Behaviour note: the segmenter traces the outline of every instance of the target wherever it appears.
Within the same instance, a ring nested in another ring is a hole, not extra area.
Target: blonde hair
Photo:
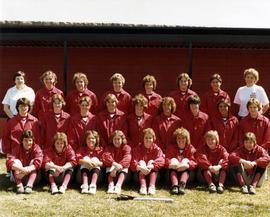
[[[59,100],[62,104],[64,107],[66,105],[65,101],[62,95],[61,94],[57,94],[57,93],[52,96],[52,100],[53,104],[56,100]]]
[[[58,140],[63,141],[66,147],[68,143],[67,139],[67,135],[63,132],[56,132],[56,133],[53,138],[54,139],[54,143]]]
[[[177,84],[178,89],[179,87],[179,81],[183,78],[187,79],[188,81],[188,88],[190,88],[192,84],[192,80],[187,73],[181,73],[177,78],[176,82]]]
[[[244,135],[244,139],[242,140],[247,141],[252,141],[255,145],[257,143],[255,134],[251,132],[246,132]]]
[[[171,105],[172,108],[171,111],[173,114],[176,110],[176,104],[173,98],[171,97],[164,97],[163,99],[162,97],[161,103],[160,107],[161,106],[162,109],[163,104],[167,104],[166,103],[170,105]]]
[[[73,79],[73,83],[76,84],[77,79],[82,79],[84,81],[85,85],[86,86],[87,86],[89,81],[88,80],[87,76],[83,73],[82,72],[78,72],[74,74]]]
[[[113,100],[114,103],[115,101],[118,105],[118,100],[116,96],[113,94],[109,94],[105,97],[104,101],[105,103],[110,100]]]
[[[259,80],[259,73],[256,69],[252,68],[248,68],[250,69],[246,69],[244,72],[244,79],[247,75],[251,75],[254,76],[255,80],[255,82],[256,84]]]
[[[100,144],[100,138],[98,132],[94,130],[87,130],[85,133],[84,141],[83,146],[87,146],[86,141],[88,137],[88,136],[92,135],[94,136],[96,140],[95,147],[98,147]]]
[[[125,84],[125,79],[122,74],[118,73],[114,73],[111,77],[111,79],[110,77],[111,82],[118,80],[122,81],[123,85]]]
[[[143,95],[141,94],[139,94],[135,96],[132,100],[133,104],[136,105],[141,105],[145,108],[149,107],[148,106],[148,102],[147,98]]]
[[[144,88],[146,83],[149,82],[151,82],[153,85],[153,90],[155,90],[157,85],[157,82],[154,76],[152,75],[148,75],[150,74],[146,75],[143,79],[143,88]]]
[[[147,128],[143,130],[143,139],[147,133],[148,134],[152,135],[152,136],[155,142],[156,139],[156,135],[153,129],[151,128]]]
[[[214,138],[217,142],[218,145],[219,143],[219,136],[217,131],[215,130],[210,130],[206,132],[204,136],[205,140],[207,138]]]
[[[112,134],[111,137],[111,141],[113,144],[113,138],[117,136],[121,137],[122,141],[122,144],[127,144],[127,140],[125,134],[124,135],[123,131],[119,130],[115,130]]]
[[[81,103],[86,102],[89,106],[92,102],[92,99],[88,96],[82,96],[79,101],[79,104],[83,104]]]
[[[54,79],[54,84],[53,82],[54,86],[57,82],[57,75],[51,70],[49,70],[45,72],[40,76],[40,80],[43,84],[44,80],[44,78],[48,76],[52,76]]]
[[[254,105],[258,108],[259,112],[261,109],[261,105],[258,99],[256,98],[252,98],[248,100],[250,101],[247,102],[247,109],[248,109],[250,105]]]
[[[173,134],[176,144],[177,142],[177,138],[178,136],[182,136],[182,137],[186,138],[186,144],[191,144],[190,138],[190,134],[188,130],[182,127],[177,129],[176,129]]]

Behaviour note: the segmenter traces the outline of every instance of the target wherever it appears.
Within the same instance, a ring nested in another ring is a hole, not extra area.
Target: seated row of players
[[[77,171],[76,176],[77,181],[81,184],[81,193],[96,194],[98,179],[101,179],[103,174],[101,167],[105,168],[108,184],[108,188],[107,193],[111,193],[120,194],[124,181],[133,174],[140,186],[139,193],[143,195],[149,194],[152,195],[156,193],[156,183],[159,171],[163,168],[167,169],[171,183],[171,194],[185,194],[185,187],[188,181],[192,181],[192,177],[197,173],[198,180],[207,182],[210,193],[223,193],[227,171],[231,170],[235,178],[238,180],[243,194],[256,194],[256,186],[261,186],[267,166],[270,162],[270,158],[267,152],[262,147],[257,144],[255,135],[248,131],[244,136],[244,140],[243,144],[230,154],[226,150],[219,142],[218,132],[211,130],[204,135],[205,140],[205,144],[197,150],[191,145],[190,134],[185,128],[177,128],[173,134],[174,142],[166,149],[165,156],[160,147],[155,142],[156,137],[152,128],[143,129],[143,140],[136,148],[132,149],[129,145],[123,132],[119,130],[113,132],[108,146],[104,148],[100,145],[99,134],[95,131],[86,131],[85,138],[83,144],[75,153],[69,144],[65,133],[57,132],[54,136],[54,145],[49,149],[43,152],[39,146],[35,143],[35,139],[31,130],[24,131],[21,136],[19,149],[7,155],[7,166],[12,173],[11,179],[16,183],[17,189],[17,193],[24,193],[28,194],[32,192],[33,185],[38,182],[41,177],[41,167],[45,171],[47,179],[50,185],[51,194],[59,193],[64,194],[75,170]]]

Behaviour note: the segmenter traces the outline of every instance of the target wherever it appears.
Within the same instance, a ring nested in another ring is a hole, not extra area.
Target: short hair
[[[243,141],[252,141],[255,145],[257,143],[256,139],[256,135],[254,133],[250,132],[246,132],[244,135]]]
[[[85,74],[81,72],[78,72],[74,74],[73,79],[73,83],[76,84],[77,79],[82,79],[87,87],[88,83],[89,82],[87,77],[86,74]]]
[[[95,137],[96,141],[95,147],[98,147],[100,144],[100,138],[98,132],[94,130],[87,130],[85,133],[83,146],[87,146],[86,141],[88,136],[93,135]]]
[[[248,102],[247,103],[247,109],[248,109],[250,105],[254,105],[259,109],[257,110],[261,110],[261,105],[258,99],[256,98],[250,98]]]
[[[229,100],[224,98],[222,98],[217,102],[217,106],[218,108],[221,103],[226,104],[229,108],[231,105],[231,104]]]
[[[86,102],[89,106],[92,102],[92,99],[88,96],[82,96],[79,101],[79,104],[83,104],[81,103]]]
[[[59,100],[62,104],[64,107],[66,105],[65,101],[62,95],[57,93],[52,96],[52,100],[53,104],[56,100]]]
[[[177,136],[181,136],[186,138],[186,144],[191,144],[190,135],[189,131],[186,129],[182,127],[177,129],[176,129],[173,134],[175,141],[176,144],[177,142]]]
[[[176,82],[177,84],[178,89],[179,87],[179,81],[183,78],[187,79],[188,81],[188,88],[190,88],[192,84],[192,80],[187,73],[181,73],[177,78]]]
[[[135,105],[141,105],[145,108],[149,107],[148,106],[148,99],[143,95],[141,94],[139,94],[135,96],[132,100],[132,101],[135,107]]]
[[[34,139],[34,135],[32,131],[30,130],[26,130],[22,132],[24,133],[21,134],[21,139],[20,137],[21,141],[22,142],[24,138],[30,138]]]
[[[163,104],[167,103],[171,105],[172,109],[171,113],[172,112],[173,114],[176,110],[176,105],[175,100],[171,97],[163,97],[161,101],[161,105],[160,106],[163,110],[162,106],[163,108]]]
[[[145,135],[148,134],[152,135],[152,136],[155,142],[156,138],[156,135],[153,129],[151,128],[147,128],[143,130],[143,139]]]
[[[105,103],[110,100],[113,100],[114,103],[115,101],[118,105],[118,100],[116,96],[113,94],[107,94],[107,95],[104,100]]]
[[[217,142],[218,145],[219,143],[219,136],[217,131],[215,130],[210,130],[206,132],[204,136],[205,140],[207,138],[215,138]]]
[[[187,102],[189,107],[191,104],[200,104],[201,100],[200,102],[200,97],[197,95],[191,95],[190,97],[189,95]]]
[[[153,85],[153,90],[155,90],[157,85],[157,82],[154,76],[152,75],[148,75],[150,74],[146,75],[143,79],[143,88],[144,88],[146,83],[149,82],[151,82]]]
[[[111,79],[110,77],[111,82],[118,80],[122,81],[123,85],[125,84],[125,79],[122,74],[118,73],[114,73],[111,77]]]
[[[24,98],[19,98],[16,103],[16,109],[18,113],[19,111],[19,109],[18,109],[20,105],[28,106],[29,107],[28,112],[31,110],[31,105],[30,100],[26,99],[28,98],[22,97]]]
[[[210,82],[211,82],[216,79],[217,80],[221,83],[222,83],[222,79],[220,75],[221,74],[216,73],[214,74],[210,77]]]
[[[53,77],[55,81],[54,82],[54,86],[57,82],[57,75],[51,70],[49,70],[45,72],[40,76],[40,81],[43,83],[44,78],[48,76],[52,76]]]
[[[111,143],[113,143],[113,138],[117,136],[120,136],[122,140],[122,144],[127,144],[127,140],[125,134],[124,135],[123,131],[119,130],[115,130],[111,135]]]
[[[13,75],[13,81],[17,80],[16,79],[16,77],[20,77],[20,76],[24,77],[24,80],[26,78],[26,74],[22,71],[18,71],[14,73],[16,74]]]
[[[244,74],[244,79],[247,75],[251,75],[255,77],[255,82],[256,84],[259,80],[259,73],[256,69],[252,68],[248,68],[250,69],[245,69]]]
[[[53,138],[54,142],[54,143],[58,140],[60,140],[64,142],[65,146],[67,146],[68,145],[67,136],[64,132],[56,132],[56,133]]]

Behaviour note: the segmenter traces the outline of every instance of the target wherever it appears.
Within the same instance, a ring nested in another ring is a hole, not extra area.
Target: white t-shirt
[[[15,115],[17,114],[16,105],[18,99],[23,97],[28,99],[29,100],[30,100],[31,105],[33,105],[35,97],[35,93],[34,93],[33,89],[25,85],[26,86],[22,89],[17,89],[16,86],[14,86],[8,89],[4,98],[2,102],[2,104],[6,104],[10,106],[10,109],[13,115]]]
[[[234,99],[234,103],[239,104],[240,106],[238,114],[239,116],[244,117],[248,115],[248,111],[246,106],[248,101],[252,98],[257,98],[261,104],[263,106],[268,104],[269,102],[269,100],[263,87],[259,86],[255,84],[256,85],[254,85],[250,87],[245,86],[241,87],[238,89]]]

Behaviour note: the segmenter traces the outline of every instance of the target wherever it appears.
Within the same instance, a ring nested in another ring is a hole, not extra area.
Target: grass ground
[[[134,217],[142,216],[146,217],[163,216],[161,217],[174,216],[206,216],[211,217],[216,216],[220,217],[225,216],[270,216],[270,202],[269,198],[270,188],[270,183],[269,179],[264,183],[263,187],[257,189],[257,195],[242,195],[239,191],[239,187],[233,187],[227,188],[223,195],[214,194],[210,194],[201,186],[196,186],[186,190],[186,195],[182,196],[171,196],[165,187],[159,188],[155,197],[169,197],[175,200],[173,203],[168,203],[152,201],[143,202],[141,201],[116,201],[114,195],[107,195],[105,186],[98,191],[96,196],[86,195],[80,194],[78,190],[79,186],[74,185],[63,195],[51,195],[48,191],[49,189],[47,185],[42,185],[36,189],[31,195],[17,195],[13,186],[6,177],[5,170],[5,159],[1,157],[0,162],[0,216],[6,217],[13,216],[21,216],[25,217],[30,216],[44,217],[53,216],[66,216],[70,217],[74,216],[107,216],[114,217],[129,216]],[[130,194],[138,196],[136,189],[125,188],[122,193]]]

